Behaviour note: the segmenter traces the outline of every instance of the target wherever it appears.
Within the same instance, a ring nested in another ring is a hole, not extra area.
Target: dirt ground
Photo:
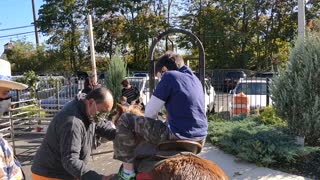
[[[30,170],[32,163],[33,158],[35,154],[43,139],[44,135],[25,134],[16,137],[15,140],[16,153],[17,157],[21,163],[27,179],[31,179],[31,170]],[[107,175],[112,174],[117,172],[120,166],[120,162],[113,159],[113,151],[112,142],[105,142],[95,150],[93,150],[92,154],[92,158],[90,159],[89,166],[94,170],[101,174]],[[11,144],[13,143],[9,140]]]

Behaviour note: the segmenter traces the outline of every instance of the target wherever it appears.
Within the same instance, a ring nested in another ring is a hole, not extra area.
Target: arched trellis
[[[182,29],[178,29],[175,28],[171,29],[170,29],[160,34],[159,34],[157,38],[153,40],[152,44],[149,51],[149,74],[150,80],[149,84],[150,96],[151,96],[154,90],[155,80],[155,74],[154,70],[155,70],[154,56],[153,58],[155,47],[160,40],[166,36],[176,33],[180,33],[184,34],[188,36],[194,41],[195,41],[199,49],[199,70],[198,68],[199,74],[199,78],[204,88],[205,72],[205,54],[203,46],[201,42],[198,38],[197,36],[190,32]]]

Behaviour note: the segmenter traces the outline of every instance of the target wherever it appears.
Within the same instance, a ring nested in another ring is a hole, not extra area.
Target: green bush
[[[305,142],[310,145],[319,145],[320,131],[320,83],[316,83],[320,80],[320,42],[319,37],[310,35],[302,41],[297,41],[295,47],[291,50],[288,67],[284,72],[280,73],[279,77],[274,79],[271,88],[272,97],[274,106],[281,118],[282,118],[288,122],[288,126],[291,132],[296,135],[305,137]]]
[[[269,166],[277,162],[290,162],[294,161],[294,159],[305,151],[303,147],[296,145],[294,138],[286,133],[285,128],[279,128],[279,126],[271,125],[267,125],[263,124],[259,118],[248,118],[241,121],[233,121],[217,122],[213,121],[209,122],[209,126],[208,135],[211,142],[220,147],[224,150],[233,154],[245,160],[256,163],[256,164],[265,166]]]
[[[243,120],[247,118],[247,114],[243,113],[239,115],[235,115],[230,119],[234,121],[239,121]]]
[[[217,122],[221,122],[226,121],[224,119],[220,117],[216,114],[211,114],[208,116],[208,120],[209,122],[212,121]]]
[[[28,71],[23,74],[23,78],[22,79],[23,83],[27,84],[29,89],[30,89],[32,99],[33,98],[35,98],[36,94],[36,84],[39,80],[39,79],[38,75],[33,71],[32,70]]]
[[[288,124],[278,116],[277,115],[275,109],[271,106],[267,106],[269,107],[265,107],[262,112],[261,112],[259,117],[264,124],[269,125],[269,124],[272,125],[286,126]]]

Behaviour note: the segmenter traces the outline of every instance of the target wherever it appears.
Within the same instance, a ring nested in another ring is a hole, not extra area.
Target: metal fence
[[[215,106],[215,113],[221,113],[223,118],[228,119],[233,116],[241,114],[250,114],[254,113],[260,109],[264,108],[272,104],[271,96],[270,91],[270,87],[271,79],[267,78],[253,77],[249,77],[245,78],[239,78],[241,79],[234,78],[220,79],[217,81],[213,82],[216,91]],[[244,98],[239,98],[239,96],[244,96]],[[239,113],[239,109],[241,110]]]
[[[16,91],[10,95],[16,95],[12,99],[12,107],[9,113],[0,119],[0,132],[3,136],[12,138],[12,142],[14,143],[14,137],[17,135],[25,134],[29,133],[44,134],[47,126],[57,112],[68,102],[75,98],[75,97],[83,87],[83,83],[81,79],[75,83],[65,79],[60,80],[62,81],[55,81],[55,83],[42,82],[41,83],[34,93],[27,90],[21,91]],[[205,84],[205,100],[207,111],[211,113],[216,113],[227,119],[233,116],[243,113],[251,113],[256,110],[260,109],[272,104],[269,88],[271,81],[272,80],[264,78],[250,77],[251,78],[237,79],[225,79],[214,82],[210,81],[210,79],[206,79]],[[149,79],[145,77],[131,77],[133,78],[128,78],[132,85],[136,86],[139,89],[142,102],[146,105],[150,98],[149,87]],[[235,103],[235,97],[241,93],[250,98],[246,101]],[[236,111],[237,108],[244,111],[242,112]]]
[[[37,99],[31,99],[27,100],[22,100],[18,102],[13,102],[12,107],[8,115],[1,118],[1,127],[0,132],[4,137],[11,138],[11,140],[14,152],[15,152],[15,137],[20,136],[24,134],[44,134],[45,130],[52,119],[54,114],[59,110],[47,110],[41,109],[38,103]]]
[[[10,111],[1,118],[0,123],[0,132],[5,138],[10,138],[15,152],[15,137],[20,136],[24,134],[45,134],[47,127],[54,116],[65,104],[75,98],[76,94],[83,88],[83,80],[72,81],[66,78],[59,78],[61,79],[49,82],[48,80],[44,79],[40,80],[37,84],[36,89],[33,91],[29,89],[21,91],[11,91],[10,94],[12,98],[12,102]]]

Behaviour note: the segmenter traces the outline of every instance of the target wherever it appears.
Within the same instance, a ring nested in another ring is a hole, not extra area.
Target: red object
[[[136,175],[136,180],[152,180],[152,175],[149,173],[141,172]]]
[[[42,127],[36,127],[36,132],[40,132],[44,129]]]

